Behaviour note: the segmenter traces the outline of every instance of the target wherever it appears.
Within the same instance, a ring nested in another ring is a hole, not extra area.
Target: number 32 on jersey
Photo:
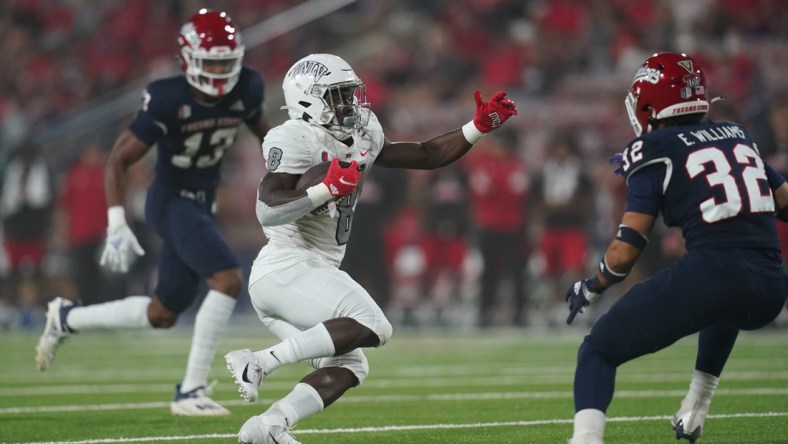
[[[710,197],[700,203],[699,209],[705,222],[712,223],[737,216],[745,208],[743,194],[747,196],[748,204],[745,209],[751,213],[774,213],[775,207],[772,193],[769,186],[764,164],[758,153],[750,146],[739,143],[728,154],[718,147],[707,147],[691,152],[686,159],[685,169],[691,179],[704,177],[710,189]],[[623,152],[622,167],[624,171],[629,171],[630,167],[643,159],[643,141],[637,141]],[[711,191],[716,189],[721,190],[724,197],[715,197]]]

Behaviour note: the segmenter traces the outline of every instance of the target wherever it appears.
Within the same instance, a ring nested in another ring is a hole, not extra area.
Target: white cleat
[[[55,356],[58,347],[69,337],[71,333],[64,323],[64,317],[68,307],[74,306],[72,302],[62,297],[57,297],[48,304],[45,327],[36,347],[36,360],[38,369],[43,371],[49,368]]]
[[[178,416],[226,416],[230,414],[228,410],[210,398],[206,386],[200,386],[188,392],[182,393],[180,390],[180,383],[176,387],[176,393],[174,398],[170,405],[171,413]]]
[[[292,434],[286,419],[281,417],[266,415],[252,417],[245,422],[238,434],[239,443],[246,444],[301,444]]]
[[[692,444],[701,436],[703,423],[707,415],[706,411],[702,409],[698,409],[685,412],[678,412],[674,414],[671,420],[671,424],[676,434],[676,439],[687,439]]]
[[[597,435],[591,434],[583,435],[575,436],[566,443],[568,444],[604,444],[603,439]]]
[[[249,403],[254,402],[258,399],[258,392],[264,376],[264,370],[260,363],[251,350],[246,349],[229,352],[224,356],[227,363],[227,367],[235,382],[241,395],[245,402]]]

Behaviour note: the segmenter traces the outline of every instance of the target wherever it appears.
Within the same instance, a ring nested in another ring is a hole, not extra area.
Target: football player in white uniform
[[[258,192],[257,215],[268,241],[255,260],[249,280],[249,289],[253,305],[264,325],[282,341],[271,347],[255,352],[249,349],[233,351],[225,356],[230,371],[245,401],[255,402],[262,379],[282,365],[304,361],[316,369],[298,383],[293,390],[263,413],[246,421],[239,433],[240,443],[297,443],[289,430],[301,419],[317,413],[335,401],[348,389],[360,385],[368,375],[367,359],[360,348],[381,346],[391,338],[392,326],[367,291],[339,268],[352,225],[354,208],[365,178],[374,165],[393,168],[436,169],[458,160],[486,133],[498,127],[517,112],[515,104],[499,91],[488,101],[482,101],[480,91],[475,91],[476,111],[474,119],[461,127],[423,142],[391,142],[385,138],[381,126],[366,100],[365,86],[348,63],[335,55],[312,54],[294,63],[284,78],[283,87],[290,120],[268,132],[262,145],[269,172],[263,177]],[[298,188],[300,178],[309,168],[327,161],[331,162],[323,181]]]

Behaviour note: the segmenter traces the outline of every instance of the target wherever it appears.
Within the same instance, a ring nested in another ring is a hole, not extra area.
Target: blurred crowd
[[[612,235],[623,211],[625,185],[607,160],[633,137],[622,102],[636,68],[652,52],[686,51],[703,63],[712,95],[726,98],[714,104],[709,118],[745,123],[759,143],[761,154],[788,177],[788,6],[783,0],[359,0],[246,50],[245,63],[260,71],[266,82],[266,110],[274,125],[283,121],[280,81],[292,63],[310,52],[332,52],[347,59],[366,83],[372,105],[390,140],[420,140],[438,130],[452,130],[473,117],[473,89],[480,88],[485,96],[506,89],[521,111],[504,129],[485,137],[462,162],[430,173],[375,168],[363,190],[343,267],[370,291],[396,325],[417,326],[560,326],[566,313],[562,295],[570,283],[588,274]],[[181,23],[202,6],[228,11],[242,31],[310,1],[279,0],[197,1],[116,0],[11,0],[0,3],[0,210],[3,247],[0,251],[0,328],[38,327],[46,301],[58,294],[90,303],[150,292],[155,272],[156,239],[145,226],[142,209],[153,160],[136,164],[126,206],[132,227],[148,254],[137,261],[129,275],[110,275],[97,266],[106,227],[102,166],[115,137],[131,118],[90,129],[90,135],[72,140],[45,137],[53,126],[67,122],[74,114],[110,102],[118,91],[178,72],[176,37]],[[253,213],[257,183],[266,170],[254,138],[244,136],[226,157],[217,218],[242,263],[247,267],[265,241]],[[628,286],[683,254],[681,234],[660,225],[632,276],[607,298],[611,301]],[[784,253],[788,253],[788,230],[781,228]]]

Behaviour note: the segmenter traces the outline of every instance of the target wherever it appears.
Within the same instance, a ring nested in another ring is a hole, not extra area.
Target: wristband
[[[621,224],[618,229],[616,237],[617,240],[627,243],[642,251],[648,245],[649,239],[642,234],[635,230],[625,225]]]
[[[127,225],[124,207],[120,205],[116,205],[108,208],[108,227],[111,229],[116,228],[120,226]]]
[[[462,126],[462,131],[465,138],[468,142],[472,145],[476,144],[485,134],[477,129],[473,121],[471,121]]]
[[[601,283],[596,275],[586,281],[586,288],[591,292],[599,294],[603,293],[607,288]]]
[[[605,279],[608,285],[608,287],[613,285],[624,280],[628,276],[629,272],[623,273],[618,273],[611,270],[607,264],[605,256],[601,259],[599,266],[600,272]]]
[[[327,185],[321,182],[322,183],[317,184],[306,189],[307,196],[311,202],[314,207],[317,207],[328,201],[332,196],[329,189]]]

